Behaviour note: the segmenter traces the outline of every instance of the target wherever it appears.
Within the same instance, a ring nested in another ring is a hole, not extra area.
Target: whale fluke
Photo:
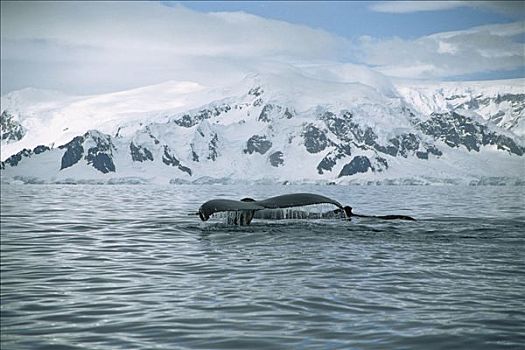
[[[211,215],[218,212],[233,211],[250,211],[261,210],[265,207],[256,204],[256,202],[246,202],[234,200],[224,199],[215,199],[205,202],[199,209],[199,215],[202,221],[207,221]]]
[[[222,212],[240,212],[239,218],[231,220],[235,223],[249,224],[256,211],[267,209],[278,209],[319,204],[332,204],[343,210],[343,206],[338,202],[322,195],[307,193],[297,193],[293,194],[289,194],[272,197],[264,200],[259,201],[249,198],[245,198],[240,201],[227,199],[215,199],[205,202],[199,209],[199,215],[202,221],[207,221],[213,213]]]
[[[332,204],[338,209],[317,215],[322,218],[343,218],[348,220],[352,217],[373,218],[385,220],[403,220],[416,221],[413,217],[402,215],[391,215],[377,216],[354,214],[350,206],[344,206],[337,201],[322,195],[307,193],[292,193],[273,197],[258,201],[251,198],[244,198],[241,200],[219,199],[215,199],[205,202],[199,209],[198,213],[202,221],[207,221],[213,213],[224,212],[230,212],[228,219],[228,223],[244,225],[249,225],[254,216],[261,218],[269,217],[278,219],[281,218],[286,218],[286,215],[275,215],[273,209],[280,209],[312,205],[321,204]],[[306,212],[294,211],[292,217],[303,218],[309,218]]]
[[[293,194],[287,194],[269,198],[261,201],[256,201],[251,203],[256,203],[268,209],[286,208],[293,207],[310,205],[319,204],[333,204],[342,210],[343,206],[340,203],[330,198],[321,195],[308,193],[295,193]]]

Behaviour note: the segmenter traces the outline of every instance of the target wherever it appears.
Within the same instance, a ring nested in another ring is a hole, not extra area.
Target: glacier
[[[446,184],[492,185],[513,184],[522,185],[525,173],[524,152],[525,79],[484,82],[393,82],[375,71],[346,65],[343,74],[337,74],[333,67],[304,67],[257,72],[236,83],[222,86],[208,86],[197,82],[173,81],[131,90],[92,96],[70,96],[60,92],[26,89],[9,93],[1,98],[1,182],[32,183],[144,184],[151,183],[191,184],[225,183],[408,184],[413,185]]]

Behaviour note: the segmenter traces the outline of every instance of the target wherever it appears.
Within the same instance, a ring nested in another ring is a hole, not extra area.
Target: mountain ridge
[[[62,109],[28,108],[30,117],[23,119],[24,108],[18,108],[19,116],[10,118],[28,130],[20,140],[2,144],[2,178],[31,178],[51,182],[84,180],[135,179],[130,181],[190,183],[237,180],[254,181],[344,183],[389,183],[402,179],[415,179],[423,183],[446,183],[448,179],[463,179],[466,183],[488,178],[519,178],[524,175],[523,158],[525,150],[522,132],[525,95],[520,94],[519,81],[513,82],[509,93],[487,83],[482,95],[483,84],[449,86],[396,86],[398,94],[385,96],[384,89],[356,82],[346,83],[329,81],[302,76],[294,71],[286,74],[252,75],[235,85],[224,87],[206,87],[199,84],[172,82],[118,94],[90,97],[88,102],[79,98],[67,98]],[[61,130],[54,127],[55,135],[42,142],[42,135],[32,143],[23,139],[31,136],[31,118],[37,118],[39,112],[52,121],[67,111],[79,111],[79,104],[89,110],[83,112],[84,120],[78,124],[75,119]],[[505,115],[494,117],[497,108]],[[431,97],[434,103],[420,104]],[[11,115],[2,103],[2,112]],[[22,149],[13,154],[16,144]],[[475,98],[485,101],[476,105]]]

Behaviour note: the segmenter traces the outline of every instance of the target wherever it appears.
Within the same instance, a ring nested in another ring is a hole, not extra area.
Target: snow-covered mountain
[[[357,81],[323,78],[322,74],[289,69],[265,74],[254,74],[231,86],[210,87],[190,82],[170,82],[133,90],[95,96],[71,96],[29,89],[13,92],[2,97],[2,181],[21,180],[27,182],[73,182],[115,183],[128,182],[192,183],[253,182],[386,183],[522,183],[525,174],[524,139],[525,80],[477,83],[409,84],[395,86],[386,80],[359,72],[364,78]]]
[[[452,111],[469,116],[475,115],[502,128],[513,132],[521,137],[525,136],[525,79],[520,79],[511,80],[475,82],[449,82],[434,84],[423,83],[398,86],[398,90],[401,95],[414,109],[423,114],[429,115],[433,113],[444,113]]]

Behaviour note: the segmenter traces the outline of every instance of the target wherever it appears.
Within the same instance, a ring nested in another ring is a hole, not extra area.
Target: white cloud
[[[154,2],[2,2],[1,32],[2,38],[2,87],[7,89],[20,87],[34,81],[63,82],[58,88],[78,88],[82,82],[90,81],[90,89],[105,90],[124,88],[134,81],[135,86],[170,79],[209,78],[226,79],[236,72],[250,70],[249,66],[260,60],[297,60],[316,61],[341,56],[342,48],[348,45],[346,40],[316,29],[263,18],[244,13],[201,13],[189,10],[181,6],[169,7]]]
[[[466,6],[467,1],[385,1],[383,2],[379,2],[371,5],[370,9],[377,12],[392,13],[408,13],[430,11],[434,11],[447,10],[459,7]]]
[[[337,39],[328,33],[302,26],[292,25],[285,22],[270,20],[243,13],[215,13],[207,14],[195,12],[180,6],[173,8],[150,2],[18,2],[2,3],[2,37],[13,40],[44,40],[54,43],[78,47],[84,46],[102,49],[119,49],[156,50],[169,54],[212,56],[234,55],[239,56],[278,54],[293,56],[297,55],[315,57],[337,47]],[[307,39],[310,45],[302,45]]]
[[[440,54],[455,54],[458,52],[458,48],[454,45],[448,42],[442,41],[438,41],[438,47],[437,52]]]
[[[422,37],[414,40],[404,40],[399,38],[377,39],[363,36],[360,40],[360,59],[381,72],[390,76],[416,78],[442,78],[484,72],[516,69],[525,66],[525,44],[515,40],[516,36],[525,33],[525,22],[520,21],[516,23],[481,26],[462,31],[440,33]]]
[[[201,13],[178,6],[173,8],[152,2],[9,2],[1,1],[1,75],[2,93],[29,86],[55,89],[77,93],[93,93],[138,87],[170,80],[194,80],[206,84],[226,83],[240,79],[247,73],[266,67],[265,62],[275,62],[295,65],[328,64],[347,64],[350,56],[352,63],[362,63],[388,75],[405,77],[438,78],[494,70],[523,68],[524,44],[515,41],[514,36],[524,34],[524,22],[480,27],[462,31],[435,34],[414,40],[363,38],[353,42],[324,31],[243,13]],[[340,69],[324,69],[323,74],[351,76],[358,71],[344,67]],[[451,6],[439,2],[440,6]]]
[[[369,7],[372,11],[387,13],[396,13],[398,14],[419,12],[438,11],[449,10],[462,7],[468,7],[497,12],[513,17],[521,17],[525,16],[525,4],[521,1],[382,1],[373,4]]]

